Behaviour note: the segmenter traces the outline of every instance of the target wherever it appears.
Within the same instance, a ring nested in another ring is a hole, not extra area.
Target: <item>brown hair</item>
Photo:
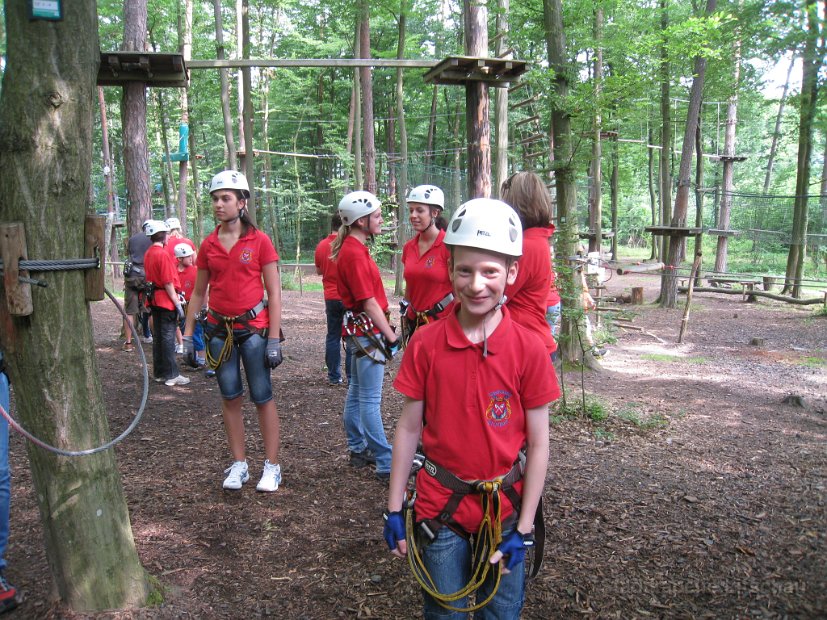
[[[331,260],[336,260],[339,252],[345,239],[349,234],[349,227],[343,224],[338,229],[336,240],[335,238],[331,244],[331,251],[330,256]]]
[[[515,209],[519,216],[524,230],[535,227],[545,227],[549,225],[551,217],[551,199],[547,188],[540,177],[532,172],[519,172],[511,175],[501,186],[501,199]]]

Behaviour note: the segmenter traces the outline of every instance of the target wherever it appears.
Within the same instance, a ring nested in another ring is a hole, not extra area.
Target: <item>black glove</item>
[[[401,510],[392,512],[386,512],[384,515],[385,523],[383,532],[384,538],[390,550],[396,549],[398,541],[406,539],[405,525]]]
[[[177,315],[177,318],[179,322],[185,320],[186,316],[182,305],[180,302],[176,302],[175,307]]]
[[[194,368],[198,368],[198,365],[195,354],[193,340],[192,336],[183,336],[183,358],[185,362],[189,365]]]
[[[400,310],[400,315],[401,317],[405,317],[410,306],[410,302],[406,299],[402,299],[400,302],[399,306]]]
[[[266,347],[265,362],[268,368],[273,369],[280,365],[283,360],[280,341],[278,338],[268,338]]]

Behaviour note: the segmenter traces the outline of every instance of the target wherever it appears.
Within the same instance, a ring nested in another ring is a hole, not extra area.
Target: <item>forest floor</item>
[[[623,307],[623,317],[644,331],[618,328],[601,372],[565,372],[567,402],[577,405],[584,385],[592,417],[568,417],[555,410],[551,419],[551,459],[545,494],[547,537],[544,570],[528,587],[524,618],[825,618],[827,607],[827,317],[814,317],[814,310],[761,299],[751,304],[734,295],[695,294],[685,344],[676,344],[682,311],[656,308],[657,277],[616,275],[608,284],[609,295],[645,286],[645,305]],[[151,383],[147,409],[137,429],[115,449],[142,565],[163,585],[163,603],[153,608],[88,616],[70,612],[55,602],[24,445],[15,432],[12,438],[13,497],[8,577],[21,591],[22,604],[8,618],[421,618],[421,598],[405,563],[390,556],[381,535],[386,489],[368,470],[349,467],[341,419],[346,388],[328,386],[323,368],[324,306],[321,292],[284,292],[285,363],[272,373],[282,425],[283,486],[274,494],[255,493],[264,456],[253,406],[245,404],[251,481],[239,492],[222,491],[223,470],[229,463],[215,381],[193,372],[190,386],[171,388]],[[99,302],[92,309],[100,375],[115,435],[128,425],[141,397],[139,356],[120,352],[119,315],[110,302]],[[401,399],[386,378],[383,408],[389,438],[400,412]],[[803,407],[782,402],[789,394],[801,396]],[[750,346],[751,338],[764,338],[764,346]]]

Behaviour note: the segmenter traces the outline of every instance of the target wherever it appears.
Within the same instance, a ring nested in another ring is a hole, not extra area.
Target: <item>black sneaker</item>
[[[390,476],[390,472],[380,472],[376,471],[375,474],[376,479],[382,482],[388,483],[389,481]]]
[[[369,448],[365,448],[362,452],[355,452],[351,451],[349,454],[349,459],[350,465],[357,468],[361,468],[376,463],[376,458],[373,452]]]
[[[2,570],[0,570],[0,615],[17,607],[18,603],[17,598],[17,589],[7,581]]]

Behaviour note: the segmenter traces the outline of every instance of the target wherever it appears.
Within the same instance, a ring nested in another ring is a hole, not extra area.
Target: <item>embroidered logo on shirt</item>
[[[432,268],[434,264],[435,260],[435,257],[431,256],[426,259],[425,266],[424,264],[425,268]]]
[[[489,425],[493,427],[502,427],[507,424],[512,412],[510,400],[512,395],[509,391],[499,390],[489,394],[490,400],[485,412],[486,419]]]
[[[253,256],[253,250],[249,248],[245,248],[240,255],[240,261],[245,264],[251,263]]]

